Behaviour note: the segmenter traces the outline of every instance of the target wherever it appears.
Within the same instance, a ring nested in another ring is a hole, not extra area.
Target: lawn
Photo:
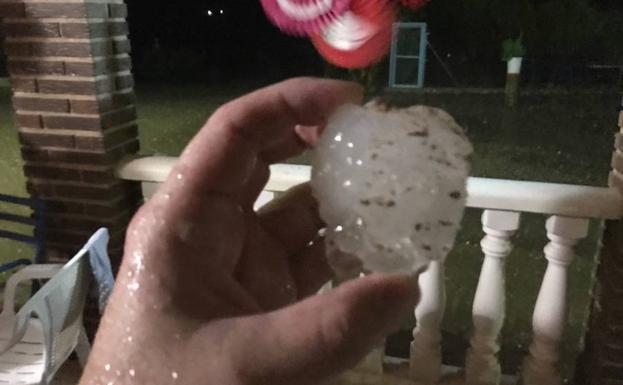
[[[404,105],[419,103],[442,107],[450,112],[465,128],[475,147],[472,175],[479,176],[597,185],[605,185],[616,120],[616,106],[621,97],[611,93],[535,93],[522,98],[520,107],[514,110],[504,109],[502,95],[463,92],[409,93],[394,92],[384,95],[391,103]],[[177,155],[214,109],[224,102],[256,86],[247,84],[230,86],[174,85],[142,85],[137,88],[141,145],[143,154]],[[506,370],[510,371],[517,366],[529,343],[531,312],[546,264],[541,250],[545,244],[544,216],[526,215],[522,219],[522,227],[516,237],[515,248],[508,261],[507,316],[502,338],[504,347],[501,354]],[[447,268],[448,303],[444,327],[445,341],[449,347],[446,357],[447,362],[461,364],[463,349],[470,334],[471,304],[482,260],[479,242],[482,235],[478,210],[468,210],[456,248],[449,257]],[[564,349],[567,371],[572,367],[574,355],[579,348],[590,299],[591,281],[601,224],[595,220],[591,227],[591,235],[578,246],[578,257],[571,267],[570,288],[570,319]],[[11,122],[8,90],[0,87],[0,134],[3,140],[0,155],[0,192],[21,195],[25,194],[15,130]],[[0,242],[0,256],[15,257],[28,255],[28,250]],[[393,348],[400,350],[406,347],[403,340]],[[304,156],[293,162],[305,162],[308,157]]]

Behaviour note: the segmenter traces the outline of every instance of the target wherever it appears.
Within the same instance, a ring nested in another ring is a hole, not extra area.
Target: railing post
[[[530,354],[524,361],[522,372],[522,381],[524,385],[561,385],[562,381],[558,367],[559,357],[559,348],[563,333],[567,310],[567,290],[568,268],[574,257],[574,245],[588,234],[589,220],[552,216],[546,222],[547,235],[550,241],[544,249],[548,264],[536,303],[533,318],[533,341],[530,347]]]
[[[441,350],[441,327],[446,301],[445,284],[444,280],[445,274],[445,267],[443,261],[432,261],[425,272],[419,276],[419,282],[421,293],[421,300],[415,310],[416,326],[413,332],[414,339],[411,345],[410,362],[410,371],[413,380],[430,383],[436,382],[440,378],[442,361]]]
[[[482,267],[472,309],[474,328],[474,334],[471,340],[471,345],[466,358],[466,379],[468,384],[489,385],[499,384],[501,376],[501,371],[497,356],[499,350],[498,337],[504,322],[505,314],[505,261],[512,249],[511,238],[519,227],[520,219],[520,214],[515,212],[485,210],[482,217],[483,230],[487,234],[480,243],[485,256]]]

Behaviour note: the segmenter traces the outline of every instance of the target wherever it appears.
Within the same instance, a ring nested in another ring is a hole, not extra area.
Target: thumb
[[[398,329],[413,310],[419,297],[416,278],[402,275],[373,275],[350,281],[327,293],[314,296],[304,301],[275,312],[246,318],[248,330],[256,330],[251,333],[253,340],[243,338],[239,351],[245,352],[238,357],[243,383],[260,384],[316,384],[354,366],[386,335]]]

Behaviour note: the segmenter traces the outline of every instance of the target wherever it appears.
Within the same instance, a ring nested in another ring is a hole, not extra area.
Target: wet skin
[[[361,102],[361,88],[351,83],[313,79],[293,79],[260,90],[224,105],[214,114],[187,147],[167,180],[151,200],[140,209],[128,228],[124,257],[111,298],[80,384],[228,384],[313,384],[322,382],[353,366],[384,336],[398,328],[417,303],[418,291],[413,277],[375,274],[342,285],[329,293],[312,295],[331,275],[317,233],[322,224],[308,186],[299,186],[257,213],[251,207],[269,177],[268,165],[299,154],[315,141],[328,116],[341,104]]]

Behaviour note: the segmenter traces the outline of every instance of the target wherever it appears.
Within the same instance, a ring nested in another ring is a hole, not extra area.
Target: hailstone
[[[320,214],[326,224],[325,239],[329,261],[334,266],[353,258],[359,261],[363,270],[371,271],[412,273],[421,269],[431,261],[444,259],[452,247],[464,212],[466,195],[466,182],[469,172],[469,156],[473,149],[461,128],[449,114],[440,109],[423,106],[415,106],[404,109],[391,109],[379,104],[366,106],[344,105],[330,117],[328,124],[315,149],[312,164],[312,189],[319,203]]]

